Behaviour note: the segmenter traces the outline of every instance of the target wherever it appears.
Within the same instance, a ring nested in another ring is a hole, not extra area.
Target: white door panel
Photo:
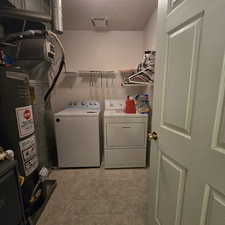
[[[218,98],[216,114],[215,118],[213,134],[212,145],[212,149],[224,154],[225,154],[225,103],[224,105],[225,101],[225,57],[223,65],[221,78],[219,91],[218,94]]]
[[[151,180],[149,225],[225,225],[225,180],[224,176],[225,166],[225,99],[225,18],[225,0],[159,0],[158,35],[158,45],[156,71],[156,77],[154,90],[153,121],[153,130],[158,133],[159,139],[152,143],[150,176]]]
[[[221,225],[225,224],[225,196],[222,194],[218,192],[211,187],[207,185],[206,184],[205,191],[205,192],[203,200],[203,205],[201,217],[201,221],[200,225]],[[219,219],[222,218],[224,219]]]
[[[169,0],[168,9],[168,11],[169,13],[182,3],[184,0]]]
[[[168,225],[173,224],[177,225],[180,224],[181,220],[182,208],[184,196],[184,190],[186,178],[186,170],[175,162],[159,152],[159,163],[158,172],[160,175],[158,178],[157,184],[156,203],[156,207],[155,216],[158,223]]]
[[[166,51],[166,58],[164,82],[164,92],[162,110],[163,115],[161,124],[167,128],[174,132],[179,133],[188,137],[190,136],[193,103],[195,92],[195,86],[196,76],[198,61],[198,56],[200,40],[201,26],[202,15],[191,18],[183,24],[167,32],[168,38],[167,46]]]

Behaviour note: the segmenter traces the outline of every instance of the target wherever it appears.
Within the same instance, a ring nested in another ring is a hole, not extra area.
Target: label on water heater
[[[34,131],[34,125],[33,114],[32,107],[31,105],[29,106],[16,108],[16,113],[18,129],[20,138],[22,138],[32,134]]]
[[[22,157],[24,166],[25,175],[27,176],[31,174],[38,166],[38,159],[36,147],[36,142],[35,135],[32,135],[32,136],[24,140],[19,142]]]

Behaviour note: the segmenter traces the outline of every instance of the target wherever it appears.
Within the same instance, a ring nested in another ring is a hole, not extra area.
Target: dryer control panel
[[[123,99],[118,99],[116,100],[112,99],[108,99],[106,100],[105,101],[105,110],[108,111],[117,110],[115,111],[119,110],[123,111],[123,110],[125,106],[125,100]]]

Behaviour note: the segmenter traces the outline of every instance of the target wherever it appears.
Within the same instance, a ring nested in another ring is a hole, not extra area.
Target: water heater
[[[18,166],[20,175],[25,177],[25,182],[22,187],[23,197],[25,207],[29,207],[29,203],[32,193],[34,187],[38,179],[38,173],[39,161],[37,152],[36,147],[36,141],[32,108],[31,99],[28,76],[26,73],[20,71],[9,69],[2,68],[0,71],[0,146],[6,149],[10,149],[14,150],[16,160],[18,161]]]

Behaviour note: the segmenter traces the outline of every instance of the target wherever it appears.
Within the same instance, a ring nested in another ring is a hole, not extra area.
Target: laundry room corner
[[[57,89],[52,97],[53,110],[56,112],[65,108],[69,102],[76,100],[83,100],[94,99],[100,101],[101,105],[104,106],[104,99],[108,99],[110,98],[117,99],[124,98],[128,95],[134,95],[140,92],[146,91],[146,87],[139,88],[135,87],[129,88],[125,88],[121,86],[123,77],[121,75],[120,70],[129,69],[134,69],[142,59],[143,53],[143,31],[110,31],[106,32],[86,31],[78,31],[66,30],[61,37],[62,42],[66,50],[67,70],[71,72],[82,71],[114,71],[116,76],[112,79],[103,74],[103,78],[95,81],[92,87],[89,80],[79,76],[73,77],[67,77],[66,80],[70,80],[70,82],[63,80],[61,80],[61,85]]]
[[[145,30],[137,31],[109,31],[97,32],[93,30],[65,30],[63,34],[60,38],[64,46],[66,54],[67,68],[68,73],[62,74],[59,82],[51,97],[52,108],[55,113],[64,109],[70,104],[77,101],[92,100],[98,101],[101,107],[100,120],[100,130],[101,152],[103,152],[104,141],[103,116],[103,112],[105,108],[105,99],[124,99],[124,102],[127,96],[135,96],[139,94],[149,94],[150,104],[152,104],[153,92],[153,85],[136,86],[132,85],[127,87],[121,86],[124,79],[122,71],[136,68],[138,64],[143,58],[144,50],[153,48],[154,47],[156,19],[154,14],[149,19],[145,27]],[[93,77],[87,73],[89,71],[102,71],[100,75],[97,78],[93,72]],[[83,71],[87,72],[86,76],[83,76],[78,73]],[[113,71],[114,75],[111,77],[106,71]],[[150,126],[151,119],[149,119],[149,128]],[[143,46],[145,47],[143,51]]]
[[[197,225],[225,225],[225,96],[225,0],[45,0],[0,0],[0,225]]]
[[[149,1],[145,0],[129,2],[121,0],[107,4],[98,0],[76,1],[72,2],[59,0],[23,0],[19,1],[5,0],[6,7],[0,8],[7,16],[0,16],[0,60],[2,78],[8,86],[13,85],[12,79],[16,79],[18,83],[23,84],[26,95],[21,103],[13,100],[18,92],[11,93],[10,98],[11,105],[7,104],[6,111],[10,109],[10,115],[4,112],[4,116],[13,122],[14,133],[5,132],[5,128],[0,131],[13,140],[13,144],[1,138],[0,156],[9,157],[11,150],[5,154],[5,149],[15,149],[19,167],[19,183],[24,208],[20,205],[23,222],[18,225],[51,225],[59,223],[61,225],[83,224],[88,225],[101,224],[124,225],[146,225],[147,215],[149,157],[148,132],[150,132],[155,71],[155,59],[157,54],[155,46],[156,32],[155,0]],[[30,132],[22,137],[17,129],[17,122]],[[0,108],[4,110],[6,103],[0,102]],[[13,54],[8,50],[12,48],[17,49]],[[18,29],[14,23],[14,15],[17,19],[15,24],[19,24]],[[32,15],[32,10],[36,10],[38,14]],[[8,19],[11,15],[6,13],[13,13],[13,18]],[[16,107],[16,117],[12,111]],[[1,35],[1,24],[3,24],[3,32]],[[8,90],[4,88],[4,96]],[[9,222],[5,225],[14,225]],[[12,219],[7,216],[7,221]],[[9,123],[6,129],[10,129]]]

